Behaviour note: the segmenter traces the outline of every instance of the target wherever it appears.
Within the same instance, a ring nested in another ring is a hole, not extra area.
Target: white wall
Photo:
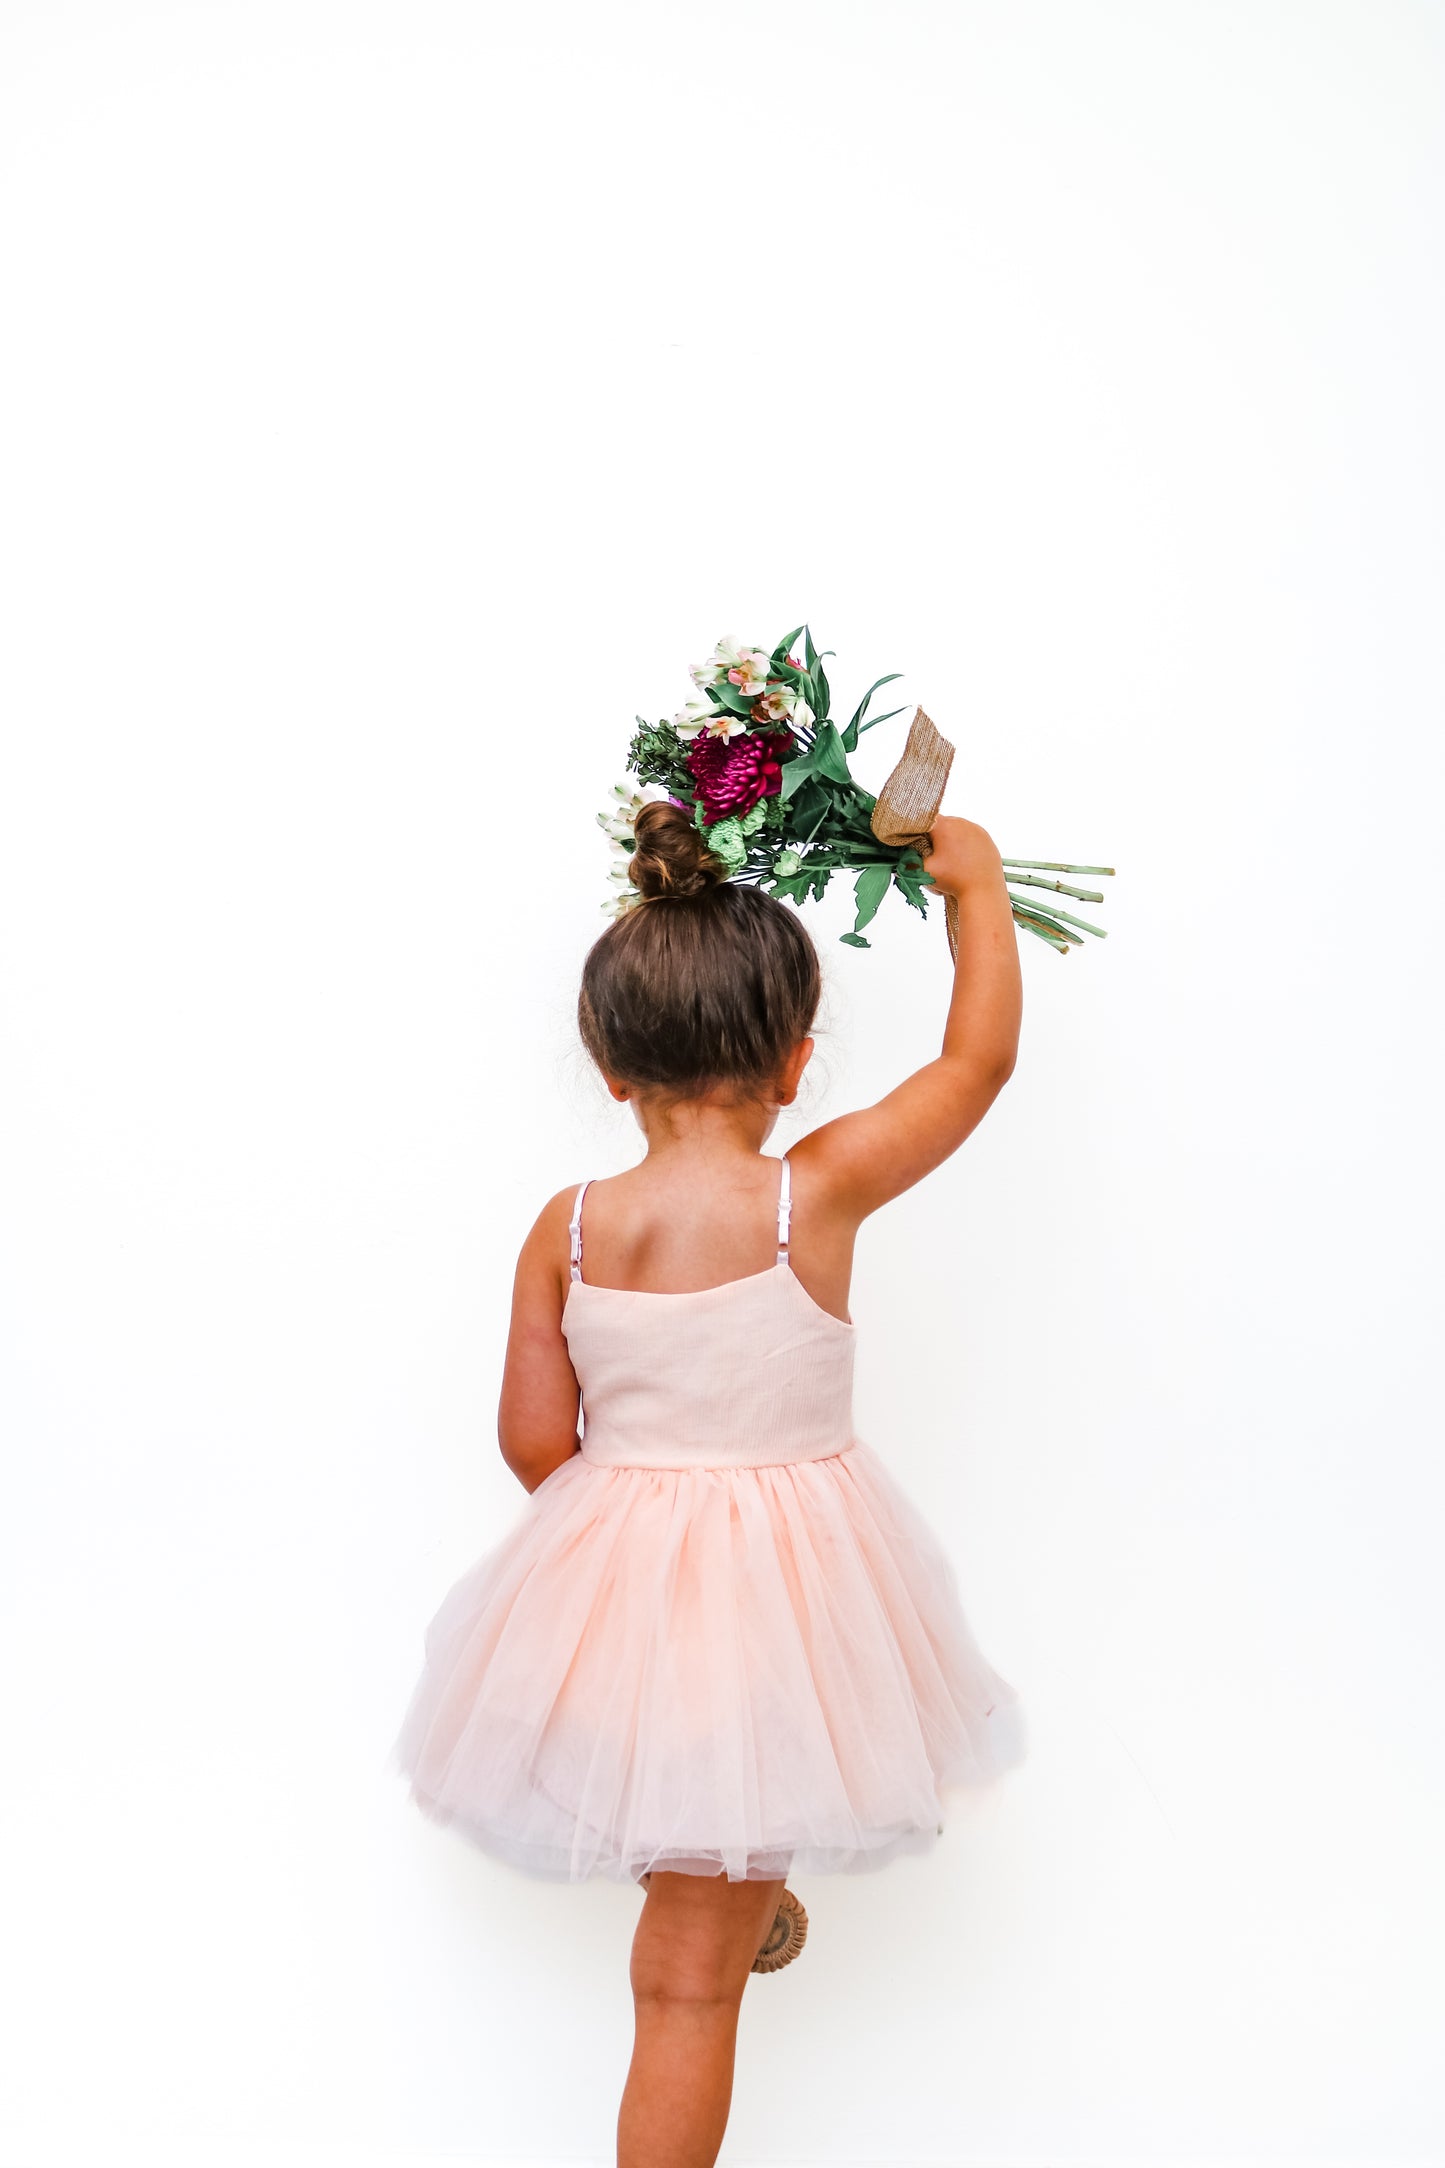
[[[845,694],[892,667],[960,745],[951,800],[1014,853],[1113,862],[1107,943],[1066,961],[1027,943],[1025,1047],[1009,1092],[956,1163],[873,1225],[858,1263],[862,1427],[946,1536],[982,1643],[1028,1704],[1031,1761],[928,1861],[802,1889],[813,1931],[805,1960],[749,1992],[729,2161],[1438,2161],[1442,1790],[1438,1279],[1442,18],[1428,5],[858,4],[31,4],[7,0],[0,93],[5,748],[0,873],[6,1524],[8,2120],[18,2157],[233,2164],[610,2159],[635,1891],[534,1885],[424,1824],[383,1766],[433,1607],[522,1507],[490,1428],[514,1248],[546,1194],[635,1150],[574,1053],[569,1011],[606,864],[591,815],[620,769],[633,712],[670,713],[718,633],[769,641],[809,614]],[[832,1026],[808,1120],[874,1095],[934,1047],[946,991],[942,933],[889,906],[866,957],[825,939]],[[876,782],[900,725],[864,742]]]

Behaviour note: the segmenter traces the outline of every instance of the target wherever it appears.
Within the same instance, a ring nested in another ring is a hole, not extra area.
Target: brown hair
[[[744,1096],[767,1092],[787,1055],[809,1033],[822,993],[817,952],[794,910],[747,884],[731,880],[683,807],[657,800],[644,806],[636,817],[631,879],[643,897],[596,941],[584,964],[577,1016],[584,1044],[602,1071],[619,1081],[695,1097],[717,1085],[732,1085]]]

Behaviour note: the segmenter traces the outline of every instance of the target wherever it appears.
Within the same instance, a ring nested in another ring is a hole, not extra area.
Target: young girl
[[[395,1751],[420,1807],[494,1853],[542,1876],[637,1880],[646,1892],[630,1958],[636,2037],[618,2122],[618,2168],[710,2168],[728,2119],[739,2000],[780,1909],[786,1875],[862,1870],[937,1841],[945,1784],[987,1781],[1024,1752],[1017,1693],[983,1658],[961,1611],[953,1570],[925,1521],[851,1424],[850,1268],[859,1222],[937,1168],[976,1126],[1013,1070],[1022,1014],[1017,940],[999,854],[982,828],[957,818],[936,823],[927,871],[959,903],[958,961],[940,1054],[872,1107],[824,1123],[779,1160],[761,1151],[808,1063],[821,983],[816,953],[796,909],[731,880],[679,806],[657,801],[639,811],[631,876],[642,898],[599,938],[586,960],[579,1003],[581,1035],[615,1098],[630,1103],[648,1144],[638,1167],[555,1195],[527,1237],[518,1264],[499,1419],[501,1454],[532,1497],[518,1527],[452,1589],[427,1633],[426,1664]]]

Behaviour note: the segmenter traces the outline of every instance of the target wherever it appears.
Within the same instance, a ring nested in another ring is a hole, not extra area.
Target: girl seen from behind
[[[426,1660],[394,1751],[419,1806],[493,1854],[546,1878],[633,1880],[645,1893],[630,1955],[635,2037],[617,2124],[618,2168],[712,2168],[728,2121],[739,2005],[749,1977],[800,1947],[801,1913],[784,1889],[787,1876],[869,1870],[938,1841],[949,1787],[989,1783],[1024,1754],[1020,1699],[976,1645],[945,1550],[878,1454],[852,1430],[851,1258],[861,1221],[946,1161],[984,1116],[1015,1067],[1023,1002],[1017,940],[1000,856],[985,830],[963,819],[937,820],[926,870],[958,908],[958,956],[939,1054],[872,1106],[820,1124],[779,1159],[762,1150],[807,1069],[821,988],[817,953],[795,909],[727,876],[682,807],[659,800],[638,812],[631,876],[640,896],[589,952],[578,1005],[582,1037],[615,1098],[630,1103],[647,1143],[636,1168],[560,1190],[542,1210],[519,1257],[499,1416],[500,1451],[531,1497],[516,1528],[453,1587],[427,1631]]]

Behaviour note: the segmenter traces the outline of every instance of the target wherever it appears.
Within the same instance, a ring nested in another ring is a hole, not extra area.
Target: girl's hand
[[[932,847],[925,859],[925,868],[932,881],[944,892],[957,896],[978,880],[998,881],[1002,873],[1001,859],[991,836],[979,825],[966,819],[944,816],[937,819],[931,834]]]

